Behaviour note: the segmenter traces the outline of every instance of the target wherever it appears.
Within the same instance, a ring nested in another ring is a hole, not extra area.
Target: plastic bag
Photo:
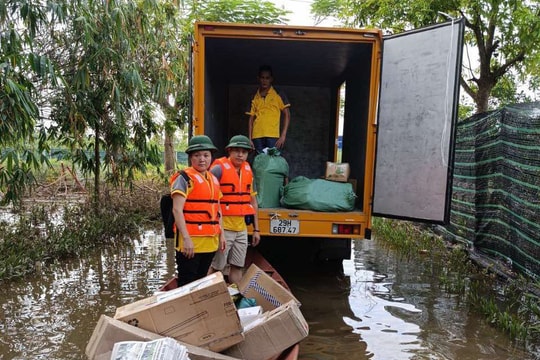
[[[310,179],[302,176],[298,176],[291,181],[284,187],[282,202],[285,207],[308,210],[333,212],[354,210],[356,195],[353,190],[352,184],[329,181],[321,179]]]
[[[257,191],[257,200],[259,208],[265,208],[280,207],[280,200],[283,190],[284,180],[288,177],[289,169],[288,163],[280,154],[279,149],[271,148],[265,153],[259,154],[255,157],[252,168],[254,173],[255,183]]]

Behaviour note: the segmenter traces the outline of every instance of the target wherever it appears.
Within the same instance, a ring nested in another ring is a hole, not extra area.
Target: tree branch
[[[471,88],[463,77],[460,77],[460,84],[464,89],[467,94],[474,100],[476,96],[476,92]]]
[[[525,59],[525,52],[521,50],[514,58],[510,59],[501,66],[493,71],[493,76],[497,79],[501,77],[507,72],[509,68],[522,61]]]

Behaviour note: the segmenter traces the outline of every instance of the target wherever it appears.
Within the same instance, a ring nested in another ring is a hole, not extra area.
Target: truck
[[[350,168],[350,181],[354,186],[356,197],[354,211],[330,212],[284,208],[258,208],[260,235],[275,238],[304,238],[317,243],[317,248],[329,250],[323,257],[349,258],[351,239],[370,238],[372,217],[377,216],[435,223],[448,222],[451,196],[453,154],[458,101],[464,26],[462,19],[452,19],[446,22],[394,35],[384,35],[381,29],[359,29],[280,25],[262,25],[212,22],[196,22],[192,45],[191,73],[192,85],[190,134],[207,134],[219,149],[223,149],[231,136],[248,133],[248,118],[246,111],[257,88],[257,71],[265,63],[273,68],[275,87],[286,93],[290,102],[291,121],[283,154],[289,166],[289,179],[299,176],[316,179],[324,175],[327,162],[348,163]]]

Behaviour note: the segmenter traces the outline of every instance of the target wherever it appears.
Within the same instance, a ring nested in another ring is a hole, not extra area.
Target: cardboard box
[[[124,306],[117,309],[114,318],[149,331],[193,345],[219,352],[243,340],[241,324],[234,304],[230,296],[221,272],[217,272],[179,288],[158,294],[150,297]]]
[[[262,270],[253,263],[248,269],[238,284],[239,291],[245,298],[255,298],[257,305],[261,306],[265,312],[272,310],[292,300],[294,300],[300,307],[300,303],[291,293]]]
[[[256,360],[266,360],[274,357],[286,349],[308,336],[309,327],[299,308],[300,303],[293,295],[255,265],[251,265],[239,284],[240,292],[246,297],[251,297],[256,299],[258,305],[262,306],[265,311],[261,317],[247,325],[244,331],[244,341],[235,345],[224,351],[225,354],[243,359]]]
[[[326,164],[325,179],[330,181],[343,182],[347,182],[350,174],[350,167],[348,163],[342,163],[328,162],[327,160]]]
[[[89,360],[109,360],[114,344],[121,341],[150,341],[162,338],[162,336],[133,326],[102,314],[87,345],[85,353]],[[235,358],[217,353],[185,343],[179,342],[187,348],[191,360],[238,360]]]
[[[296,302],[292,300],[291,301],[271,311],[264,313],[263,317],[248,325],[249,328],[244,331],[244,341],[224,351],[227,355],[243,359],[256,360],[266,360],[274,357],[286,349],[308,336],[308,325],[299,308]]]

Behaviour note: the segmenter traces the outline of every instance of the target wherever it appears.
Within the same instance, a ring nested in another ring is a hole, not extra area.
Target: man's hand
[[[182,252],[185,257],[189,259],[193,258],[195,254],[194,251],[194,247],[192,239],[188,236],[183,238],[183,245]]]
[[[282,135],[283,136],[280,136],[276,142],[276,148],[281,149],[283,148],[285,144],[286,136]]]
[[[260,233],[258,232],[253,232],[252,235],[252,241],[251,245],[255,247],[256,246],[260,243],[260,238],[261,240]]]
[[[226,248],[226,241],[223,231],[220,235],[219,251],[224,252]]]

